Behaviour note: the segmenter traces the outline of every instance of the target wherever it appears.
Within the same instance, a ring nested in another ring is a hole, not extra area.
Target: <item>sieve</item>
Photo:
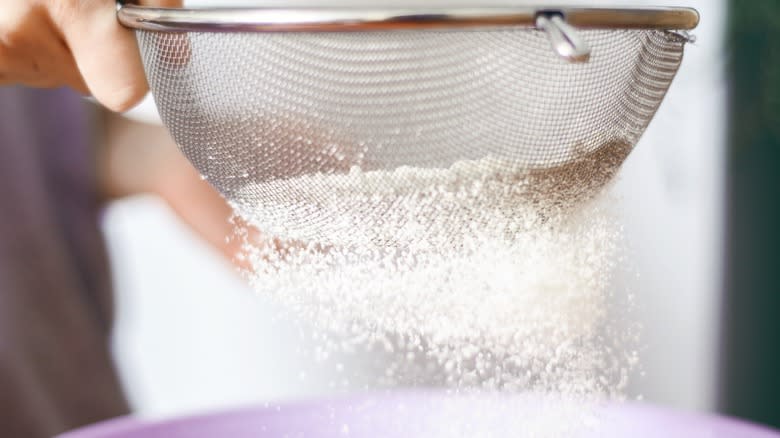
[[[463,218],[485,224],[480,215],[501,203],[501,194],[529,184],[546,185],[578,198],[609,180],[652,120],[682,61],[684,46],[693,39],[686,31],[695,28],[700,17],[693,8],[661,8],[489,7],[475,4],[470,7],[337,7],[164,9],[119,4],[118,20],[136,33],[147,77],[162,120],[183,152],[206,180],[257,226],[287,238],[333,241],[337,235],[356,235],[355,240],[393,239],[367,231],[392,221],[399,228],[417,216],[452,216],[464,211]],[[414,209],[406,208],[397,199],[418,199]],[[459,165],[457,182],[446,172]],[[419,169],[428,177],[420,178],[408,170]],[[492,194],[477,188],[493,186]],[[465,161],[479,166],[459,166]]]

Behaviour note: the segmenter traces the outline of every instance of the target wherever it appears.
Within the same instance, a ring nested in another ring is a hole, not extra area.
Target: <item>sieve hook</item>
[[[558,12],[544,12],[538,14],[536,18],[536,27],[546,32],[554,50],[560,56],[570,62],[576,63],[587,62],[590,58],[591,50],[587,43],[583,40],[575,28],[568,24],[564,19],[562,14]]]

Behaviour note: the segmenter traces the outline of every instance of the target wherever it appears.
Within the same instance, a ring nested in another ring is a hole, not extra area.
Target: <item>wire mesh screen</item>
[[[399,241],[399,229],[380,234],[377,222],[407,226],[412,217],[426,214],[463,215],[471,224],[498,207],[503,215],[512,210],[512,192],[532,183],[560,191],[563,186],[574,198],[605,182],[595,177],[605,165],[621,163],[653,117],[680,64],[686,39],[676,33],[653,30],[580,30],[593,52],[587,63],[568,63],[552,51],[544,31],[505,28],[463,31],[410,31],[338,33],[173,33],[137,31],[147,75],[162,118],[186,156],[213,186],[264,229],[286,238],[315,240],[328,243],[348,231],[356,240]],[[402,199],[418,198],[413,211],[401,206]],[[466,203],[452,201],[453,194],[471,199]],[[506,195],[483,193],[492,186]],[[422,169],[425,177],[408,169]]]

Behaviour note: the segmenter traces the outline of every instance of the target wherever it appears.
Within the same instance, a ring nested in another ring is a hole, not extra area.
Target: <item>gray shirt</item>
[[[67,90],[36,90],[0,87],[0,437],[46,437],[85,424],[126,413],[128,407],[119,385],[109,351],[109,334],[112,318],[111,287],[104,245],[98,224],[99,207],[97,198],[89,111],[82,99]]]

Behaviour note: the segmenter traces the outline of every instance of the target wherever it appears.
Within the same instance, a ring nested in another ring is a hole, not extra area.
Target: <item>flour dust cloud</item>
[[[485,390],[552,393],[579,398],[621,397],[638,358],[633,349],[636,331],[619,329],[609,311],[611,296],[610,279],[622,258],[623,232],[604,192],[631,148],[615,142],[578,158],[575,163],[550,169],[525,169],[495,158],[458,162],[446,168],[400,168],[389,170],[368,170],[355,167],[342,174],[314,174],[253,184],[231,200],[240,220],[259,232],[245,231],[245,258],[252,268],[246,275],[258,293],[270,294],[300,316],[313,323],[321,335],[325,352],[379,347],[389,353],[382,385],[442,385],[456,391]]]

